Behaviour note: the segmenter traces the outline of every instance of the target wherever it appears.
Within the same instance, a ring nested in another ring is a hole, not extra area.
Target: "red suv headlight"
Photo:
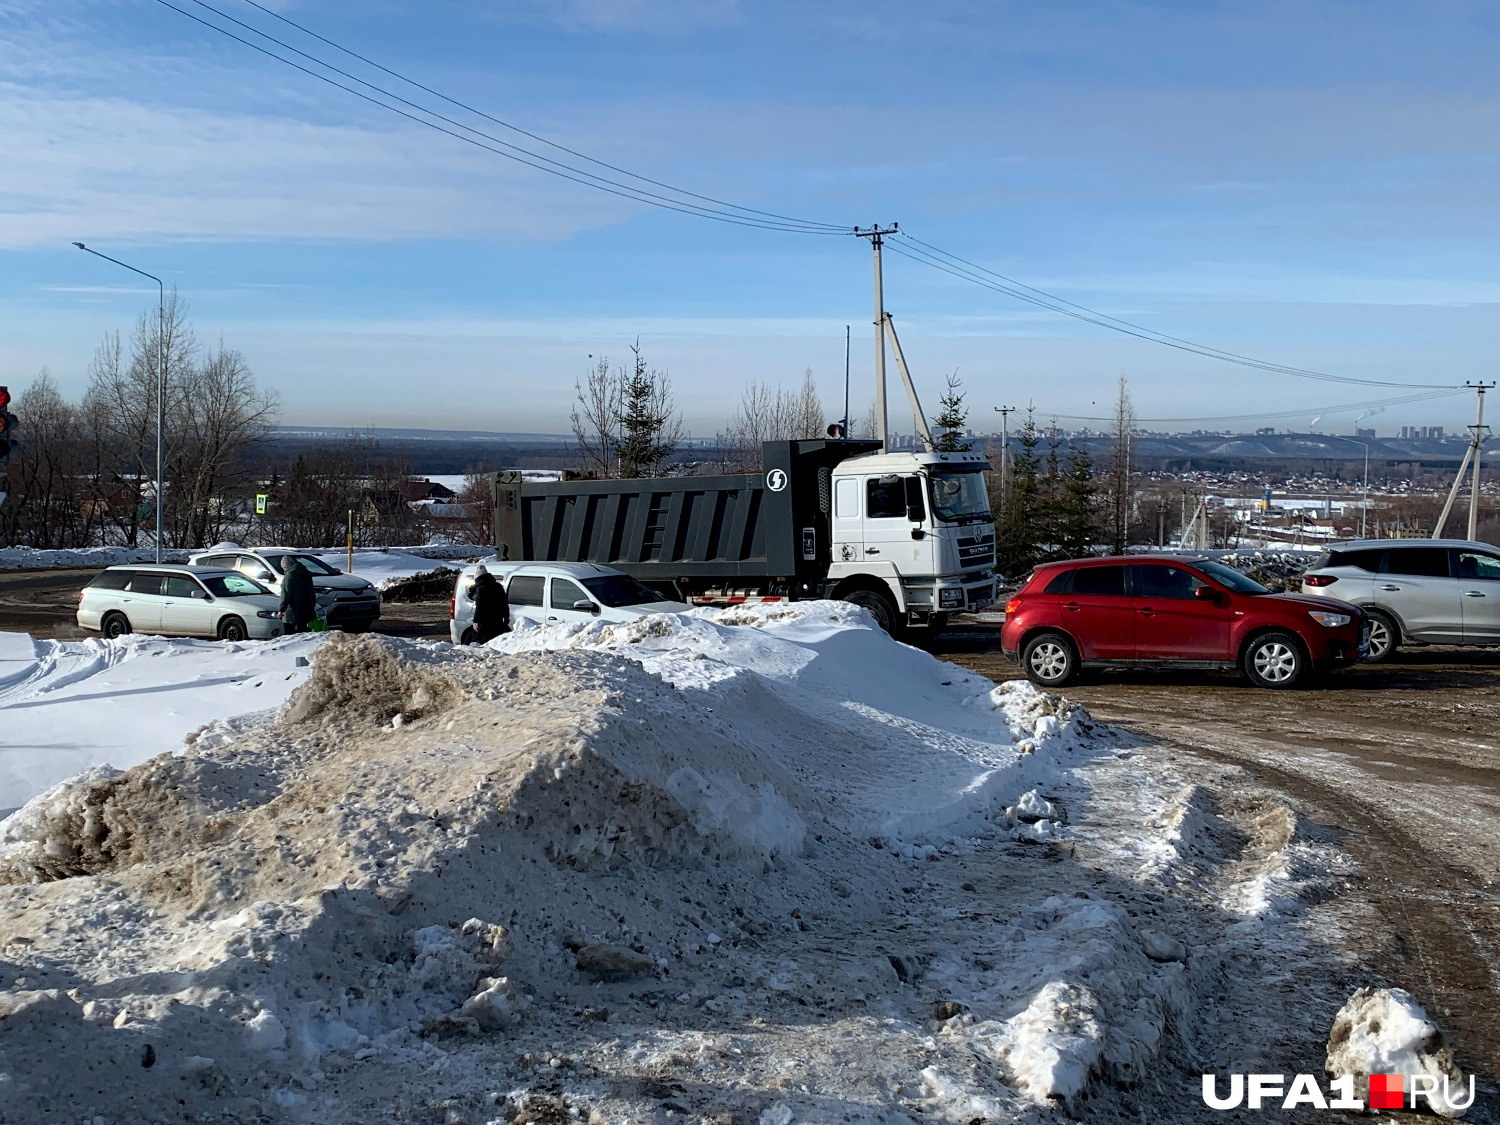
[[[1318,575],[1305,575],[1303,580],[1305,585],[1316,588],[1329,586],[1338,581],[1337,576],[1331,575]]]

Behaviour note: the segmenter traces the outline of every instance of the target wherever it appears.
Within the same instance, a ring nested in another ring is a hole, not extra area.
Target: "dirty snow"
[[[1408,1097],[1419,1084],[1437,1092],[1439,1096],[1422,1098],[1428,1108],[1443,1117],[1456,1118],[1464,1116],[1469,1096],[1468,1086],[1438,1028],[1412,996],[1404,990],[1366,987],[1357,991],[1339,1011],[1329,1037],[1325,1072],[1333,1079],[1354,1075],[1356,1092],[1367,1089],[1370,1075],[1405,1075]]]
[[[1225,942],[1244,956],[1273,929],[1298,925],[1297,865],[1276,859],[1298,833],[1255,828],[1275,807],[1231,814],[1162,761],[1144,769],[1138,745],[1025,683],[999,685],[888,639],[856,608],[811,603],[653,616],[628,625],[525,629],[478,649],[336,634],[321,641],[280,711],[208,727],[187,741],[163,728],[132,769],[97,769],[40,795],[7,822],[0,846],[0,1105],[7,1120],[390,1121],[967,1121],[1030,1119],[1041,1105],[1094,1115],[1163,1066],[1226,985]],[[1286,869],[1278,910],[1233,910],[1239,885]],[[91,714],[81,701],[50,716],[60,738]]]

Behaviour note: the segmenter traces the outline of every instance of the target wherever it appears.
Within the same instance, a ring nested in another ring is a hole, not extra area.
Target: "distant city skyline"
[[[891,223],[1001,274],[1150,329],[1270,361],[1376,381],[1455,384],[1495,376],[1500,324],[1500,224],[1492,205],[1500,184],[1500,22],[1489,7],[1462,2],[1155,5],[1074,2],[1036,7],[657,0],[360,6],[301,0],[275,10],[387,66],[571,148],[720,200],[840,224]],[[76,398],[95,345],[154,305],[154,288],[69,246],[77,239],[158,275],[183,295],[200,339],[239,348],[291,423],[566,432],[573,385],[602,354],[620,363],[637,337],[650,363],[669,372],[689,429],[701,437],[723,427],[749,380],[794,387],[810,367],[831,415],[842,412],[845,325],[852,325],[852,414],[862,418],[871,398],[870,252],[862,240],[752,230],[663,212],[544,175],[398,118],[221,37],[160,5],[102,0],[0,0],[0,144],[10,156],[0,198],[0,381],[20,393],[43,367]],[[1322,412],[1324,428],[1353,431],[1358,410],[1325,408],[1413,392],[1307,380],[1221,363],[1061,317],[891,253],[885,295],[930,415],[949,372],[963,378],[973,421],[994,406],[1036,404],[1039,415],[1107,415],[1123,375],[1142,418]],[[1473,415],[1472,395],[1455,395],[1401,411],[1460,434]],[[253,7],[227,0],[224,11],[308,49],[315,44]],[[893,377],[891,425],[910,429]]]

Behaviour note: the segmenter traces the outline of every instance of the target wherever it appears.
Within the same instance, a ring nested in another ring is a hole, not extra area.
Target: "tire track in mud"
[[[1287,767],[1269,763],[1248,748],[1238,753],[1210,746],[1174,722],[1148,717],[1144,724],[1150,736],[1174,748],[1216,763],[1242,767],[1259,781],[1304,805],[1322,823],[1339,827],[1349,834],[1339,845],[1356,859],[1363,871],[1368,892],[1394,932],[1399,953],[1378,967],[1422,1001],[1450,1034],[1462,1058],[1492,1082],[1500,1072],[1500,1013],[1494,1002],[1498,988],[1491,966],[1500,964],[1500,898],[1483,891],[1475,875],[1431,856],[1429,847],[1398,824],[1392,810]],[[1486,916],[1482,928],[1473,925],[1475,910]]]

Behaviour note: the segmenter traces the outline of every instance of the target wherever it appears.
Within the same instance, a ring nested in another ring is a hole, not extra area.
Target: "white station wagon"
[[[172,636],[206,637],[232,641],[278,637],[284,630],[279,614],[279,598],[245,575],[226,568],[191,566],[124,565],[109,567],[98,575],[80,592],[77,619],[78,626],[113,638],[134,632]]]
[[[560,562],[504,562],[492,558],[482,564],[507,590],[513,626],[517,620],[528,620],[537,624],[582,623],[599,620],[614,623],[633,621],[653,613],[682,612],[693,608],[685,603],[667,600],[634,578],[612,568],[590,563]],[[455,645],[472,642],[473,603],[470,594],[477,572],[477,564],[465,567],[458,576],[450,606],[450,636]]]

